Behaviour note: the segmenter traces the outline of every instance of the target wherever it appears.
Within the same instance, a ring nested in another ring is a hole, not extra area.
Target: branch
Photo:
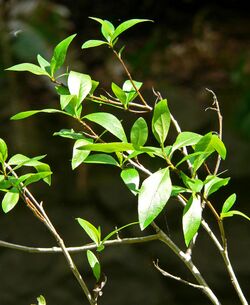
[[[158,260],[155,262],[154,260],[153,263],[154,265],[157,270],[159,271],[165,276],[175,280],[180,281],[180,282],[192,287],[197,288],[203,290],[205,289],[205,287],[201,285],[194,284],[188,281],[184,280],[181,278],[177,276],[175,276],[164,270],[160,268],[158,264]]]
[[[11,249],[25,252],[30,253],[46,254],[50,253],[52,254],[61,253],[63,252],[61,248],[59,247],[52,247],[48,248],[34,247],[25,246],[13,243],[11,243],[0,240],[0,247],[10,248]],[[158,234],[153,234],[155,235],[151,235],[143,237],[126,238],[109,240],[104,242],[103,245],[106,246],[120,245],[131,244],[135,244],[148,242],[160,239]],[[82,246],[74,247],[68,247],[66,248],[67,252],[71,253],[75,253],[84,252],[84,251],[96,249],[98,247],[93,243]]]
[[[205,110],[207,110],[208,109],[216,111],[217,113],[218,118],[219,132],[218,134],[220,139],[222,140],[222,136],[223,130],[222,131],[223,126],[222,124],[223,118],[221,114],[219,103],[216,95],[213,91],[207,88],[205,89],[212,94],[213,98],[213,104],[211,104],[215,107],[210,107]],[[219,154],[218,153],[217,161],[215,166],[214,173],[212,174],[216,175],[218,172],[221,161],[221,158]]]

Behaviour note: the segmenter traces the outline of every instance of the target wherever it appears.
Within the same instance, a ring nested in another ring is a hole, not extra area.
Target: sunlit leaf
[[[181,173],[181,177],[183,182],[187,188],[196,193],[200,192],[203,187],[203,183],[200,179],[196,178],[190,178],[182,172]]]
[[[77,72],[73,71],[70,71],[68,79],[68,87],[71,95],[76,95],[79,102],[79,104],[84,100],[86,96],[90,93],[92,85],[92,81],[90,76],[86,74],[84,74]]]
[[[84,163],[101,164],[110,165],[119,166],[118,162],[111,156],[107,154],[91,154],[93,155],[89,155],[84,161]]]
[[[55,47],[51,61],[51,75],[53,76],[56,71],[63,65],[66,57],[67,50],[70,44],[76,35],[77,34],[73,34],[62,41]]]
[[[44,58],[39,54],[37,56],[37,60],[39,64],[42,69],[50,74],[50,63]]]
[[[83,44],[81,48],[84,49],[95,47],[97,47],[101,45],[107,44],[107,42],[100,40],[89,40],[84,43]]]
[[[44,297],[41,295],[37,298],[38,304],[39,305],[46,305],[46,301]]]
[[[122,104],[126,105],[126,95],[125,93],[119,86],[112,82],[111,86],[112,90],[115,95],[119,100],[119,102],[120,100]]]
[[[22,71],[29,72],[36,75],[42,75],[49,76],[49,74],[43,69],[39,66],[31,63],[21,63],[23,64],[18,64],[6,69],[6,70],[11,71]]]
[[[237,215],[242,217],[250,221],[250,217],[249,217],[245,214],[237,210],[231,210],[225,213],[221,213],[221,215],[220,215],[222,219],[227,217],[231,217],[235,215]]]
[[[86,145],[94,142],[90,139],[80,139],[76,141],[73,147],[73,153],[71,162],[72,168],[73,170],[79,166],[79,165],[83,163],[88,156],[90,152],[91,151],[85,150],[79,150],[78,148],[84,145]]]
[[[72,129],[63,129],[58,132],[56,132],[52,135],[56,136],[60,136],[63,137],[77,140],[80,139],[86,139],[86,138],[82,133],[78,132],[76,132]]]
[[[69,114],[66,113],[66,112],[55,109],[44,109],[40,110],[33,110],[22,112],[19,113],[11,117],[11,120],[18,120],[26,118],[34,115],[40,113],[57,113],[69,115]]]
[[[141,230],[145,229],[159,214],[165,206],[171,194],[172,186],[168,168],[166,168],[156,172],[143,181],[139,194],[138,208],[139,220]]]
[[[122,170],[121,175],[121,177],[123,181],[129,189],[134,195],[137,195],[139,191],[139,186],[140,178],[139,174],[137,170],[133,168],[130,168]]]
[[[132,126],[130,135],[131,141],[131,143],[135,146],[133,147],[138,147],[142,146],[146,143],[148,136],[148,129],[146,121],[141,117],[139,117]]]
[[[3,139],[0,138],[0,163],[4,164],[4,163],[6,160],[8,156],[8,149],[6,143]]]
[[[13,187],[4,195],[2,202],[2,208],[5,213],[7,213],[14,208],[17,203],[19,199],[19,192],[17,188]]]
[[[202,136],[196,133],[190,132],[181,132],[177,137],[172,147],[171,155],[175,151],[186,146],[191,146],[197,144],[202,137]]]
[[[101,126],[107,130],[112,134],[122,141],[125,142],[127,142],[127,138],[122,125],[120,121],[112,114],[104,112],[95,112],[97,113],[92,113],[85,116],[83,117]]]
[[[87,258],[90,266],[97,281],[99,281],[101,273],[101,267],[99,262],[97,258],[94,253],[90,250],[87,250]]]
[[[133,80],[133,83],[129,80],[126,80],[123,85],[122,89],[125,93],[126,97],[126,104],[128,104],[133,101],[138,94],[133,85],[134,83],[135,86],[138,91],[144,83]]]
[[[100,242],[101,238],[99,230],[93,225],[89,222],[88,221],[81,218],[78,218],[76,219],[80,225],[84,230],[86,233],[94,243],[98,246]]]
[[[116,229],[108,234],[102,241],[102,243],[103,243],[109,239],[114,235],[121,231],[122,230],[128,227],[133,225],[137,225],[139,223],[137,222],[132,222],[134,223],[130,223],[121,227],[117,229]]]
[[[85,145],[78,148],[78,149],[83,150],[97,151],[99,152],[110,153],[126,151],[133,150],[133,145],[130,143],[114,142],[110,142],[112,143],[98,143]]]
[[[208,175],[204,183],[204,196],[207,197],[218,190],[220,188],[223,186],[227,185],[230,179],[231,178],[222,178],[212,175]]]
[[[186,246],[188,247],[191,241],[197,232],[201,224],[202,210],[200,199],[201,198],[193,194],[188,201],[184,209],[182,221],[183,227],[184,238]]]
[[[167,102],[168,101],[164,99],[157,103],[154,109],[152,121],[152,130],[155,137],[158,142],[162,145],[163,145],[166,139],[170,125],[170,112],[168,108]]]
[[[226,200],[223,205],[222,209],[222,213],[227,213],[231,208],[234,204],[236,200],[236,195],[235,193],[231,195],[226,199]]]

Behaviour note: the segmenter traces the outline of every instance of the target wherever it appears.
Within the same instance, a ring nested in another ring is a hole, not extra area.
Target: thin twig
[[[180,282],[192,287],[197,288],[203,290],[204,290],[205,287],[204,286],[195,284],[185,280],[177,276],[173,275],[170,273],[160,268],[158,264],[158,260],[155,262],[154,260],[153,263],[154,265],[157,270],[160,271],[161,274],[165,276]]]
[[[219,103],[216,94],[211,90],[207,88],[205,89],[212,94],[213,98],[213,106],[216,106],[207,108],[216,111],[218,117],[218,121],[219,129],[218,135],[220,139],[221,140],[222,140],[223,126],[222,122],[223,120],[222,114],[221,113]],[[221,156],[218,154],[216,163],[215,168],[213,173],[215,176],[218,172],[220,166],[221,160]]]
[[[8,248],[29,253],[35,253],[42,254],[49,253],[54,254],[63,252],[61,247],[51,247],[47,248],[41,247],[35,247],[25,246],[0,240],[0,247]],[[153,234],[155,235],[151,235],[140,237],[126,238],[122,238],[105,241],[103,244],[105,247],[119,245],[132,244],[136,244],[148,242],[156,240],[160,239],[159,238],[158,234]],[[82,246],[72,247],[68,247],[66,248],[67,252],[71,253],[75,253],[84,252],[88,250],[92,250],[97,248],[96,244],[93,243]]]

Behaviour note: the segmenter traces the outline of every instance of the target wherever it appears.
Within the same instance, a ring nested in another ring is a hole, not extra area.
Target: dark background
[[[44,115],[17,122],[9,121],[10,116],[20,111],[56,107],[58,102],[52,86],[46,79],[26,73],[8,73],[3,70],[12,65],[23,62],[36,62],[37,52],[49,59],[54,45],[72,33],[78,34],[69,50],[67,62],[72,70],[90,74],[95,79],[99,80],[102,88],[107,89],[112,80],[120,85],[126,77],[110,51],[103,48],[83,51],[79,48],[83,42],[92,38],[99,38],[99,25],[87,17],[94,16],[109,20],[116,25],[129,18],[149,18],[155,22],[138,25],[124,34],[121,39],[126,45],[124,57],[135,79],[144,81],[143,92],[150,104],[154,103],[153,87],[168,99],[171,110],[183,129],[203,133],[217,129],[217,119],[215,113],[204,110],[212,104],[212,97],[205,91],[206,87],[215,91],[219,100],[224,118],[224,139],[229,155],[220,170],[229,170],[223,175],[232,177],[229,187],[224,188],[214,201],[219,210],[224,199],[233,192],[237,193],[237,208],[250,215],[248,191],[250,174],[249,160],[250,148],[250,16],[245,1],[79,1],[0,1],[0,99],[1,103],[0,122],[0,136],[7,141],[11,155],[19,152],[31,156],[47,154],[47,162],[51,164],[54,174],[51,188],[41,185],[32,188],[38,199],[43,200],[49,215],[68,246],[81,245],[89,241],[74,219],[79,216],[103,227],[104,233],[136,219],[136,202],[119,179],[119,171],[101,166],[82,166],[72,172],[70,165],[71,153],[73,143],[69,140],[51,136],[53,132],[66,128],[80,128],[73,122],[60,116]],[[153,268],[152,261],[158,257],[164,269],[193,282],[192,277],[182,264],[167,248],[153,242],[145,245],[108,247],[103,253],[102,262],[108,281],[100,304],[176,305],[189,304],[209,304],[208,300],[198,291],[164,277]],[[48,305],[83,304],[87,303],[61,255],[50,255],[19,253],[13,250],[0,248],[0,305],[30,305],[40,293],[46,296]],[[8,215],[0,214],[0,239],[25,245],[45,247],[56,245],[47,231],[21,203]],[[222,304],[231,305],[239,304],[226,273],[222,260],[206,235],[201,231],[194,253],[194,259],[210,285],[221,299]],[[246,296],[250,299],[249,277],[250,273],[249,258],[249,226],[246,220],[236,217],[225,221],[232,262]],[[181,232],[181,209],[173,202],[167,206],[166,210],[159,219],[179,245],[183,247]],[[74,256],[84,275],[91,280],[91,273],[86,263],[86,258],[84,253]],[[121,236],[135,236],[141,234],[138,230],[126,229]],[[129,127],[136,118],[130,114],[125,122]],[[211,219],[211,225],[216,228],[216,224]]]

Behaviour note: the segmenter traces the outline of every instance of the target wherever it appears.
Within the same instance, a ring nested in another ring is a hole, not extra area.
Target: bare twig
[[[160,271],[161,274],[172,279],[176,280],[189,286],[203,290],[204,290],[205,287],[204,286],[195,284],[185,280],[177,276],[173,275],[166,271],[160,268],[158,264],[158,260],[155,262],[154,260],[153,263],[154,265],[157,270]]]
[[[219,103],[216,95],[213,91],[207,88],[205,89],[212,94],[213,98],[213,106],[215,107],[210,107],[206,109],[208,109],[216,111],[218,118],[219,131],[218,134],[219,138],[222,140],[223,127],[222,123],[223,119],[220,109]],[[218,153],[217,160],[213,174],[216,175],[218,172],[221,161],[221,157]]]

